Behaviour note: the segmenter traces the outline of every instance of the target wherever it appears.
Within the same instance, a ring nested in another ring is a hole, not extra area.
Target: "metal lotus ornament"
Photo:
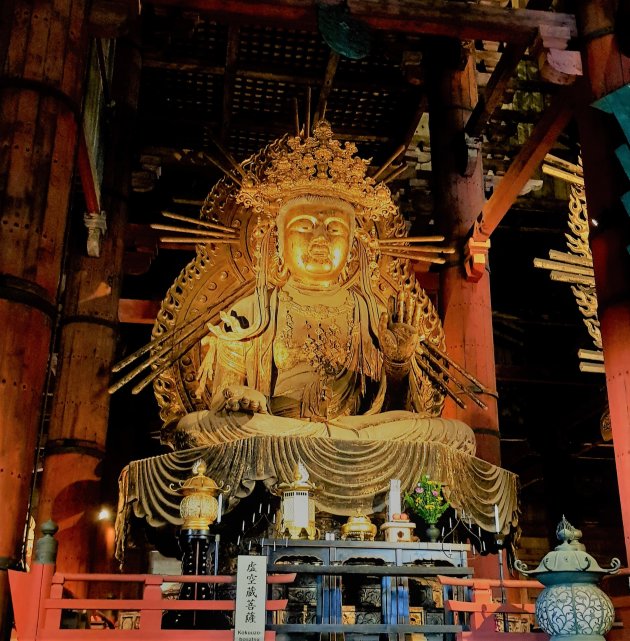
[[[563,517],[556,530],[557,538],[562,542],[555,549],[547,554],[536,569],[528,570],[526,564],[518,560],[514,564],[519,572],[537,579],[546,586],[537,598],[535,611],[538,623],[543,630],[550,635],[550,641],[567,641],[571,639],[587,641],[604,641],[604,636],[611,628],[614,621],[614,608],[609,598],[596,584],[603,575],[616,573],[621,565],[619,559],[613,557],[610,569],[601,568],[593,557],[585,551],[584,545],[579,542],[582,532],[571,524]]]
[[[206,463],[200,458],[194,464],[192,469],[193,475],[183,482],[178,492],[184,496],[180,504],[180,515],[183,520],[182,529],[205,530],[216,521],[219,511],[219,504],[216,497],[220,494],[229,491],[229,485],[226,489],[218,485],[215,481],[205,475],[207,468]]]
[[[361,514],[360,510],[357,510],[357,515],[349,517],[347,522],[341,527],[341,539],[348,540],[373,541],[375,538],[377,531],[377,527],[371,521],[368,516]]]

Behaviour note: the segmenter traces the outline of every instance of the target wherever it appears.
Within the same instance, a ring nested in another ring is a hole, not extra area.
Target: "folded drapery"
[[[494,505],[498,506],[500,530],[506,534],[518,521],[518,478],[515,474],[438,442],[349,440],[320,437],[255,435],[235,441],[176,452],[132,462],[122,471],[119,481],[119,504],[116,525],[116,556],[122,563],[131,516],[143,519],[151,526],[180,525],[179,506],[182,497],[177,491],[181,482],[190,476],[193,463],[200,458],[207,462],[207,476],[231,487],[228,511],[251,492],[258,480],[270,488],[280,482],[291,482],[298,461],[302,461],[310,475],[310,480],[322,489],[315,498],[318,510],[340,515],[356,514],[357,507],[368,514],[384,510],[391,478],[400,478],[402,491],[410,490],[423,473],[444,484],[443,493],[455,509],[464,511],[471,520],[487,531],[496,531]]]

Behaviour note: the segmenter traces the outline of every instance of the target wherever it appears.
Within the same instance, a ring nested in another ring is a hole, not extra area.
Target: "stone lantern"
[[[564,516],[556,529],[557,538],[562,542],[555,549],[547,554],[536,569],[528,570],[527,565],[517,560],[515,566],[517,570],[540,581],[546,587],[537,598],[535,612],[538,623],[543,630],[550,635],[550,641],[605,641],[604,635],[610,630],[614,621],[614,609],[609,597],[596,585],[603,574],[614,574],[620,567],[620,559],[612,558],[610,570],[601,568],[593,557],[585,551],[584,545],[579,542],[582,532],[571,525]]]

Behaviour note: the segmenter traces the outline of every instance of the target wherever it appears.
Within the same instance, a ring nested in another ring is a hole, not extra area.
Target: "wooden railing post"
[[[480,579],[476,579],[472,587],[472,602],[478,604],[492,604],[492,590],[489,581],[485,581]],[[481,607],[480,609],[472,613],[470,617],[472,630],[477,630],[481,628],[485,622],[486,616]]]
[[[158,575],[154,576],[147,576],[145,581],[143,593],[143,609],[141,610],[139,628],[145,632],[161,630],[162,614],[162,609],[145,609],[144,606],[153,605],[162,601],[162,591],[161,587],[163,581],[161,576]]]
[[[55,630],[59,630],[61,623],[62,608],[41,608],[40,613],[40,618],[39,629]],[[40,595],[40,603],[43,603],[44,599],[48,598],[55,599],[59,599],[63,598],[63,593],[65,580],[63,574],[54,574],[51,578],[51,583],[49,593]]]

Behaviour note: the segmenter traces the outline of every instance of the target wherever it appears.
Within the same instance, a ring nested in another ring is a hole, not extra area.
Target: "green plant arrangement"
[[[427,533],[430,541],[435,542],[439,533],[435,525],[444,512],[447,510],[450,504],[442,495],[442,483],[430,479],[428,475],[423,474],[421,478],[411,492],[406,492],[404,496],[404,503],[409,509],[425,521],[429,526]]]

